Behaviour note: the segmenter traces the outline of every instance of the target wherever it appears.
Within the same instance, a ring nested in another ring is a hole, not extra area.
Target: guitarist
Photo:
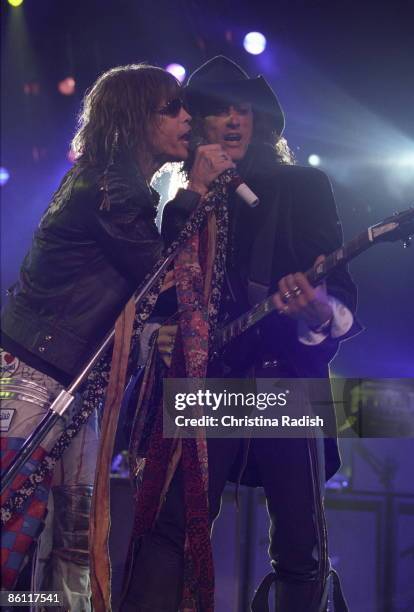
[[[328,364],[337,352],[340,341],[354,334],[359,326],[354,319],[356,304],[356,288],[346,268],[336,269],[324,286],[312,287],[301,272],[341,245],[342,233],[329,180],[318,169],[295,166],[283,135],[284,116],[276,96],[263,77],[251,78],[238,66],[227,58],[220,56],[209,60],[192,74],[187,85],[188,102],[194,119],[193,130],[208,144],[221,144],[224,158],[234,161],[241,176],[261,200],[258,208],[250,208],[235,195],[229,196],[230,233],[227,257],[227,286],[222,297],[221,319],[236,309],[244,311],[271,293],[279,291],[274,300],[277,311],[263,322],[256,352],[250,363],[239,364],[239,350],[230,353],[230,361],[238,362],[236,368],[253,366],[256,377],[329,377]],[[274,573],[265,578],[255,595],[252,610],[262,612],[268,610],[267,597],[271,582],[276,581],[277,612],[319,612],[326,609],[328,586],[337,576],[330,572],[320,480],[331,478],[341,464],[335,440],[325,440],[325,452],[313,441],[306,439],[253,439],[246,441],[209,438],[208,442],[209,514],[211,524],[219,514],[221,497],[226,481],[233,478],[245,484],[264,487],[271,522],[270,553]],[[163,509],[152,533],[136,559],[128,605],[122,610],[137,609],[175,612],[180,595],[185,522],[183,508],[182,471],[179,467],[170,486]],[[168,240],[176,236],[189,211],[183,206],[174,209],[167,204],[163,217],[162,235]],[[336,588],[335,610],[347,610],[340,588]],[[204,197],[207,188],[193,183],[192,189]],[[246,353],[253,354],[249,339]]]

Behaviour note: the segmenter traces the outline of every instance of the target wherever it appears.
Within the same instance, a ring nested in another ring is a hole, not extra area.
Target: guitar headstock
[[[398,240],[402,240],[404,244],[404,247],[409,247],[411,239],[414,234],[414,207],[412,207],[400,213],[396,213],[392,216],[385,219],[379,223],[370,227],[368,231],[371,242],[378,242],[382,241],[389,242],[393,242]]]

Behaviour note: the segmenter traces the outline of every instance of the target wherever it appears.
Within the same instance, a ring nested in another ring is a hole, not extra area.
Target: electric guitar
[[[414,206],[407,210],[396,214],[370,227],[350,241],[333,252],[321,263],[317,266],[308,270],[305,275],[310,284],[315,286],[322,282],[336,268],[349,262],[378,242],[393,242],[399,240],[403,241],[404,247],[408,247],[414,232]],[[248,311],[224,326],[217,328],[213,343],[212,357],[217,358],[225,346],[251,328],[269,314],[276,310],[273,300],[273,294]]]

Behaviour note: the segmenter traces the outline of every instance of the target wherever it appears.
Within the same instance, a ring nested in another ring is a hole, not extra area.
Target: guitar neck
[[[336,268],[348,262],[370,247],[373,243],[371,229],[368,229],[332,253],[322,262],[316,268],[312,268],[305,272],[305,276],[314,287],[324,280]],[[276,310],[273,300],[273,294],[255,306],[250,310],[234,320],[218,331],[214,343],[214,350],[216,351],[255,325],[274,310]]]
[[[312,267],[304,273],[311,285],[316,286],[330,275],[334,269],[350,261],[369,248],[373,243],[372,237],[370,233],[370,229],[363,232],[347,243],[333,252],[322,261],[316,268]]]

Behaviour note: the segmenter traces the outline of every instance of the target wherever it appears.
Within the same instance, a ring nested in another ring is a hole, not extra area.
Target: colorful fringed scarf
[[[204,611],[210,612],[214,611],[214,574],[210,535],[208,500],[208,467],[207,446],[204,432],[200,431],[197,438],[180,440],[162,437],[162,394],[154,392],[154,387],[161,384],[154,365],[150,360],[147,367],[147,375],[144,381],[130,447],[132,466],[140,469],[140,482],[138,488],[134,532],[134,538],[138,539],[150,531],[157,517],[175,469],[180,459],[182,464],[186,529],[184,556],[184,587],[180,610],[187,612],[195,612],[199,601]],[[179,319],[179,327],[169,377],[206,378],[210,343],[217,319],[224,271],[227,235],[227,210],[223,201],[216,209],[201,233],[194,234],[184,245],[174,263]],[[145,432],[149,442],[144,463],[138,454],[146,418],[152,419],[152,430]]]
[[[1,508],[1,521],[4,526],[12,519],[15,512],[21,510],[40,484],[48,478],[61,456],[82,427],[87,421],[91,413],[102,405],[104,399],[109,377],[112,349],[109,350],[94,367],[88,376],[81,390],[82,397],[81,409],[75,415],[47,457],[43,459],[18,490],[6,494],[6,499]],[[217,247],[216,257],[205,270],[207,276],[212,282],[207,307],[208,317],[200,312],[196,315],[205,326],[208,318],[208,333],[212,333],[217,319],[221,290],[221,281],[224,273],[225,253],[227,233],[227,188],[233,177],[230,172],[217,178],[211,190],[203,200],[184,227],[179,237],[170,247],[164,255],[169,255],[185,244],[191,236],[195,236],[206,221],[207,217],[215,210],[218,232],[216,239]],[[198,556],[194,547],[191,553],[195,570],[189,573],[196,579],[189,591],[194,594],[195,588],[199,589],[204,601],[209,602],[206,610],[212,610],[213,592],[212,566],[210,559],[203,569],[198,561],[205,559],[204,555]],[[164,271],[137,307],[134,324],[131,346],[131,354],[133,354],[143,327],[150,315],[158,297],[165,275]],[[203,464],[206,473],[206,455],[201,442],[197,448],[197,453],[186,448],[183,453],[183,464],[189,475],[192,469],[197,473],[200,468],[198,464]],[[165,260],[161,259],[144,280],[138,292],[160,268]],[[189,537],[187,549],[191,551],[191,546],[195,547],[197,543],[194,538]],[[186,314],[181,325],[184,330],[191,321]],[[186,498],[187,515],[191,515],[191,500]],[[154,515],[147,523],[152,523],[156,516],[160,497]],[[204,345],[202,363],[207,358]],[[110,611],[110,600],[103,603]],[[206,481],[204,477],[202,486],[206,492]],[[169,451],[165,456],[170,459]],[[190,249],[194,249],[194,242]]]

